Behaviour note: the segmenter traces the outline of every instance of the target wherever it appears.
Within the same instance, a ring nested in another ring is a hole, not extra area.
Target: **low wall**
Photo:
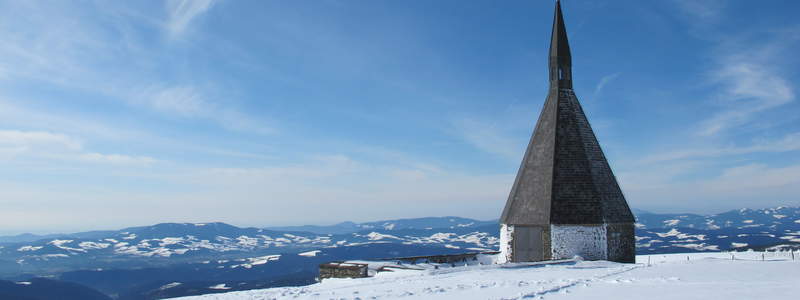
[[[337,262],[330,262],[332,263],[321,264],[319,267],[319,280],[330,278],[359,278],[368,277],[368,265],[366,264],[355,263]]]

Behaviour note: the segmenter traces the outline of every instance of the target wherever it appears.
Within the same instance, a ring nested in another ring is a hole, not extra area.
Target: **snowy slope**
[[[98,231],[49,236],[23,236],[11,237],[12,242],[4,242],[0,236],[0,279],[25,280],[35,276],[49,276],[83,284],[109,294],[130,293],[155,299],[221,292],[307,284],[314,281],[318,264],[336,260],[364,259],[458,253],[497,250],[499,226],[495,221],[483,221],[453,217],[439,217],[380,221],[365,223],[346,223],[316,228],[319,232],[345,232],[337,234],[280,231],[258,228],[243,228],[221,223],[168,223],[110,231]],[[742,209],[714,215],[664,214],[637,212],[637,254],[649,254],[756,249],[784,250],[800,248],[800,207],[778,207],[766,209]],[[170,288],[160,289],[170,283],[180,283]],[[282,255],[277,259],[263,259],[275,255]]]
[[[362,279],[330,279],[310,286],[277,288],[179,298],[184,300],[310,299],[526,299],[619,299],[622,294],[628,299],[644,298],[657,299],[795,299],[800,289],[800,258],[793,262],[789,252],[767,253],[762,262],[761,252],[745,252],[735,253],[734,261],[729,253],[713,253],[674,254],[637,257],[637,264],[620,264],[602,261],[579,261],[556,265],[525,266],[521,265],[488,265],[421,271],[406,270],[380,273],[375,277]]]

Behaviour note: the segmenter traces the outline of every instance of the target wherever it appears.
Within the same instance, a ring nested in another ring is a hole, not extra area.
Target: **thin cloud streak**
[[[185,32],[187,28],[194,19],[207,12],[214,5],[215,1],[213,0],[168,0],[165,4],[168,16],[166,24],[166,28],[172,36],[176,36]]]
[[[99,102],[108,101],[159,112],[168,117],[198,118],[213,121],[224,129],[260,135],[275,133],[275,126],[247,114],[231,104],[239,99],[221,99],[212,95],[217,88],[213,82],[201,80],[198,84],[186,84],[179,80],[162,81],[149,64],[158,59],[161,53],[151,50],[165,45],[141,45],[141,37],[129,37],[109,33],[129,27],[134,20],[116,21],[110,24],[78,17],[79,12],[69,7],[15,3],[16,14],[25,16],[24,20],[5,27],[0,27],[0,79],[14,82],[31,80],[43,85],[93,95]],[[183,32],[191,21],[209,10],[216,2],[208,0],[192,1],[169,1],[165,4],[170,16],[166,26],[177,33]],[[0,110],[4,104],[0,100]],[[109,27],[114,30],[102,30]]]
[[[800,150],[800,133],[793,133],[785,136],[781,139],[777,140],[762,140],[754,142],[752,145],[741,147],[726,147],[699,149],[687,149],[656,154],[644,157],[641,163],[652,163],[679,160],[701,158],[716,158],[725,156],[751,154],[752,153],[775,153],[795,151]]]
[[[711,112],[692,124],[675,137],[675,149],[631,159],[619,172],[620,182],[632,206],[666,212],[683,212],[690,206],[696,211],[712,212],[737,207],[758,207],[800,204],[796,196],[800,191],[800,165],[789,162],[777,166],[760,162],[778,153],[786,155],[800,151],[800,132],[795,128],[773,128],[761,120],[780,114],[779,109],[795,106],[795,91],[791,76],[793,64],[781,59],[792,53],[789,49],[797,48],[798,28],[776,30],[757,27],[731,30],[720,25],[733,17],[723,1],[674,1],[681,12],[679,16],[686,19],[689,34],[712,45],[710,53],[704,53],[712,58],[701,86],[711,92],[704,104],[713,108],[701,110]],[[763,138],[770,135],[777,138]]]
[[[715,23],[722,17],[724,9],[725,3],[719,0],[706,0],[702,1],[692,0],[675,0],[679,8],[685,13],[691,16],[694,20],[706,23]]]
[[[614,73],[609,75],[603,76],[596,86],[593,94],[595,97],[598,96],[605,87],[607,85],[614,80],[619,77],[620,73]]]
[[[724,90],[718,97],[728,99],[730,103],[727,109],[704,121],[699,134],[703,136],[711,136],[726,130],[740,126],[750,122],[755,115],[761,112],[778,107],[793,101],[795,97],[793,89],[785,79],[777,75],[777,71],[771,70],[764,64],[738,61],[734,58],[730,58],[723,63],[723,67],[713,74],[714,80],[725,86]]]
[[[79,156],[80,159],[88,162],[97,163],[105,163],[123,165],[149,165],[158,161],[152,157],[142,156],[133,156],[117,154],[106,154],[96,153],[92,153],[86,153]]]
[[[723,2],[715,1],[704,2],[700,1],[679,1],[685,9],[694,22],[692,26],[704,26],[707,33],[702,36],[717,45],[713,54],[716,58],[708,75],[707,85],[720,87],[714,101],[723,109],[700,124],[698,135],[705,137],[718,135],[726,131],[752,123],[756,117],[770,110],[786,105],[795,100],[795,93],[792,84],[785,74],[791,71],[781,58],[794,52],[789,50],[800,40],[800,28],[795,26],[784,30],[761,30],[756,32],[742,31],[732,35],[717,32],[714,19],[723,17]]]
[[[185,116],[197,116],[206,114],[208,109],[209,104],[205,101],[197,90],[191,87],[182,86],[160,89],[148,95],[149,104],[153,109],[164,112],[175,113]]]
[[[632,206],[637,207],[648,207],[664,212],[685,212],[685,207],[693,207],[695,211],[703,211],[710,212],[739,207],[757,208],[780,205],[800,205],[796,196],[800,191],[800,164],[776,167],[771,167],[758,163],[742,165],[725,169],[716,176],[693,180],[679,180],[686,175],[687,169],[682,169],[666,178],[658,177],[639,178],[647,175],[639,173],[625,173],[621,174],[623,188]]]
[[[41,189],[41,185],[0,183],[0,198],[17,200],[26,214],[52,217],[34,230],[53,230],[64,224],[76,224],[72,212],[75,207],[85,208],[86,213],[101,216],[115,215],[121,205],[108,206],[108,197],[113,197],[116,203],[137,203],[124,208],[126,213],[115,223],[129,226],[160,222],[217,221],[256,226],[307,223],[330,223],[342,221],[343,216],[354,221],[364,221],[395,217],[399,214],[405,217],[425,217],[432,211],[446,211],[450,214],[487,219],[495,219],[513,178],[513,174],[467,174],[441,169],[419,161],[399,164],[395,161],[365,162],[343,154],[328,153],[309,156],[300,163],[253,167],[176,167],[142,175],[139,180],[170,185],[173,191],[154,195],[147,189],[109,189],[99,182],[88,182],[82,186],[47,185],[48,189]],[[7,230],[33,230],[18,224],[20,215],[13,211],[0,211],[0,225]],[[49,206],[41,205],[54,197],[69,199],[69,206],[61,202]],[[358,217],[348,214],[355,207],[371,207]],[[225,199],[226,205],[219,206],[220,199]],[[158,212],[150,209],[155,205],[159,207]],[[492,209],[486,211],[487,202]],[[101,220],[106,224],[113,221]]]
[[[455,135],[459,137],[471,145],[480,150],[500,156],[507,159],[519,159],[520,155],[517,145],[518,143],[505,132],[497,127],[495,123],[489,123],[469,118],[463,118],[452,122],[454,129]]]
[[[136,97],[131,99],[131,103],[138,106],[144,106],[171,117],[194,118],[210,120],[215,122],[227,129],[237,131],[266,135],[278,133],[276,129],[237,110],[212,101],[197,87],[186,85],[176,86],[156,86],[146,89]]]
[[[48,159],[65,162],[78,161],[84,162],[135,165],[149,165],[158,161],[154,158],[143,156],[133,156],[118,154],[106,154],[95,152],[87,152],[80,139],[60,133],[40,131],[0,130],[0,154],[6,154],[0,157],[7,162],[38,161],[42,159]]]
[[[24,147],[26,148],[40,146],[38,145],[47,146],[58,145],[71,150],[78,150],[82,149],[82,142],[76,139],[63,134],[40,131],[1,130],[0,131],[0,145],[16,147]]]

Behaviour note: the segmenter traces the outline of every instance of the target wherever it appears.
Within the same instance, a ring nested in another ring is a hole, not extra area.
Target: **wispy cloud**
[[[166,28],[170,34],[174,36],[179,35],[184,32],[189,25],[194,19],[208,11],[213,6],[215,2],[214,0],[169,0],[165,3],[168,16],[166,24]]]
[[[755,189],[766,189],[790,185],[795,185],[800,183],[800,165],[793,165],[777,167],[770,167],[764,164],[759,164],[749,164],[725,169],[720,176],[709,181],[705,184],[709,189],[714,191],[737,192],[744,190],[751,191]]]
[[[518,159],[520,155],[519,143],[508,135],[506,132],[497,127],[496,123],[486,122],[471,118],[462,118],[452,122],[455,134],[468,143],[480,150],[500,156],[509,159]]]
[[[35,81],[38,85],[47,86],[73,92],[87,93],[99,102],[115,101],[121,104],[160,112],[170,117],[196,118],[213,122],[225,129],[262,134],[275,132],[273,125],[261,121],[262,117],[256,118],[231,105],[238,99],[226,99],[212,94],[215,89],[213,80],[203,80],[203,76],[193,76],[192,81],[201,83],[186,84],[180,79],[158,80],[150,64],[161,56],[158,43],[143,44],[147,38],[129,28],[143,25],[141,19],[127,17],[90,19],[78,17],[83,12],[74,7],[20,2],[5,11],[15,11],[15,17],[22,16],[8,26],[0,27],[0,79],[12,82],[22,82]],[[217,2],[209,0],[167,1],[165,5],[169,16],[165,28],[173,34],[179,34],[186,30],[191,21],[209,10]],[[39,115],[44,115],[46,111],[39,109]],[[0,16],[13,17],[0,13]],[[102,21],[114,19],[109,23]]]
[[[260,134],[271,134],[276,133],[276,129],[267,125],[264,121],[254,119],[234,108],[223,105],[218,101],[211,101],[207,95],[197,87],[188,85],[163,86],[157,85],[146,89],[135,97],[130,99],[134,105],[144,106],[169,116],[202,119],[213,121],[227,129]]]
[[[156,159],[146,156],[133,156],[118,154],[106,154],[85,151],[83,143],[79,138],[60,133],[41,131],[0,130],[0,153],[6,161],[16,161],[48,159],[69,162],[74,161],[99,163],[135,165],[148,165],[154,163]]]
[[[67,135],[48,132],[38,131],[1,130],[0,131],[0,145],[8,147],[23,147],[27,148],[40,146],[45,147],[51,147],[54,145],[73,150],[80,150],[82,147],[82,143],[78,140]]]
[[[145,96],[148,99],[145,99],[152,108],[158,111],[171,113],[175,113],[186,116],[192,116],[207,115],[209,108],[209,104],[203,99],[201,94],[194,88],[186,86],[176,86],[157,90]]]
[[[0,198],[9,209],[0,210],[0,226],[6,230],[32,230],[29,223],[22,222],[26,216],[41,216],[46,219],[37,225],[38,229],[62,230],[66,225],[87,227],[78,220],[87,216],[97,216],[90,219],[94,226],[128,226],[161,222],[222,221],[240,225],[259,226],[280,224],[325,223],[341,222],[343,218],[358,221],[403,217],[424,217],[436,212],[485,219],[496,218],[503,199],[508,193],[508,183],[513,180],[513,174],[492,175],[480,174],[463,174],[445,170],[431,171],[411,165],[393,166],[394,162],[382,163],[364,162],[342,154],[324,154],[313,156],[301,163],[259,167],[181,168],[147,175],[140,180],[169,185],[173,191],[166,195],[162,193],[154,194],[146,188],[107,187],[103,182],[86,182],[78,186],[62,185],[48,185],[46,189],[28,182],[13,185],[0,179]],[[123,207],[127,213],[114,219],[103,219],[116,214]],[[225,199],[226,205],[219,206],[219,199]],[[155,211],[150,208],[156,205],[161,209]],[[75,207],[81,207],[80,213],[75,211]],[[19,205],[8,205],[10,200]],[[352,213],[354,209],[358,210],[357,216]]]
[[[645,157],[642,161],[644,163],[651,163],[687,159],[706,158],[710,158],[734,155],[741,155],[753,153],[776,153],[794,151],[800,150],[800,133],[793,133],[787,135],[780,139],[776,140],[758,140],[747,146],[734,146],[710,148],[698,149],[684,149],[656,154]]]
[[[596,86],[593,94],[595,96],[599,95],[604,88],[608,84],[614,80],[619,77],[620,73],[614,73],[602,77]]]
[[[647,207],[665,212],[680,212],[691,206],[695,211],[718,211],[735,207],[749,207],[754,208],[777,205],[795,205],[800,204],[796,196],[800,191],[800,165],[773,166],[757,163],[750,163],[724,169],[716,175],[694,178],[686,174],[699,166],[690,166],[675,173],[670,173],[670,164],[665,165],[667,167],[620,174],[621,182],[631,205],[635,207]],[[657,172],[666,171],[670,176],[658,176]]]
[[[717,211],[734,207],[758,207],[799,203],[795,195],[800,192],[800,165],[794,164],[773,165],[764,162],[772,153],[795,153],[800,151],[800,132],[795,128],[778,128],[763,124],[763,120],[778,114],[779,109],[793,106],[796,95],[791,77],[793,64],[782,58],[791,56],[797,44],[799,31],[795,28],[782,29],[752,27],[732,29],[720,26],[732,17],[723,1],[674,0],[681,12],[680,17],[686,18],[688,33],[710,45],[708,52],[697,52],[710,58],[700,86],[709,92],[698,113],[708,112],[685,131],[674,131],[673,149],[646,155],[637,160],[629,160],[619,171],[620,182],[633,206],[663,211],[679,211],[689,207],[697,211]]]
[[[712,23],[717,21],[721,16],[724,9],[725,3],[719,0],[706,0],[702,1],[692,0],[675,0],[681,10],[692,17],[696,21],[700,21],[706,23]]]
[[[712,74],[714,82],[722,83],[723,89],[719,97],[726,100],[725,109],[703,122],[699,135],[706,136],[714,135],[724,130],[747,124],[758,113],[781,106],[794,100],[795,95],[792,87],[774,68],[775,64],[740,60],[737,56],[731,56],[723,61],[722,66]]]
[[[715,44],[707,79],[708,86],[720,88],[713,99],[719,106],[719,111],[702,122],[697,133],[701,136],[712,136],[750,123],[759,115],[767,111],[784,105],[794,100],[795,96],[794,90],[786,75],[788,67],[782,60],[783,55],[792,55],[789,50],[798,40],[800,30],[796,27],[783,30],[763,29],[746,29],[738,30],[733,34],[720,29],[721,19],[726,17],[725,2],[716,0],[706,1],[676,0],[677,5],[688,19],[690,32],[698,33],[696,37]]]
[[[424,216],[433,211],[446,211],[450,214],[465,215],[487,219],[494,218],[502,203],[490,199],[502,199],[508,192],[508,182],[514,178],[512,174],[491,175],[479,174],[466,174],[411,164],[396,165],[393,161],[379,162],[366,162],[341,154],[315,155],[303,162],[295,164],[246,168],[212,168],[192,169],[180,174],[170,174],[169,179],[195,187],[204,187],[199,191],[195,189],[181,199],[201,199],[203,204],[216,197],[229,198],[229,209],[199,207],[197,211],[213,210],[214,217],[223,220],[230,218],[261,224],[264,217],[275,223],[292,222],[337,222],[356,206],[364,216],[363,219],[376,219],[400,214],[407,217]],[[264,207],[257,213],[250,213],[233,207]],[[475,208],[486,206],[487,201],[493,201],[492,209],[485,213]],[[426,211],[419,211],[420,205],[425,205]],[[308,207],[320,207],[309,211]],[[454,200],[458,205],[453,206]]]
[[[155,163],[156,161],[154,158],[146,156],[133,156],[117,154],[86,153],[78,156],[81,160],[88,162],[99,163],[103,163],[123,165],[149,165]]]

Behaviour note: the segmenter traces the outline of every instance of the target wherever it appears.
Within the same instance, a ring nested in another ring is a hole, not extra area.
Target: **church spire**
[[[550,79],[551,87],[560,88],[572,88],[571,63],[571,55],[565,26],[561,9],[560,1],[557,0],[556,3],[551,40],[549,59]]]
[[[556,4],[549,58],[550,76],[550,88],[501,216],[500,253],[499,261],[520,262],[571,258],[577,255],[589,260],[598,259],[633,263],[635,259],[634,217],[584,112],[572,88],[571,57],[560,2]]]

